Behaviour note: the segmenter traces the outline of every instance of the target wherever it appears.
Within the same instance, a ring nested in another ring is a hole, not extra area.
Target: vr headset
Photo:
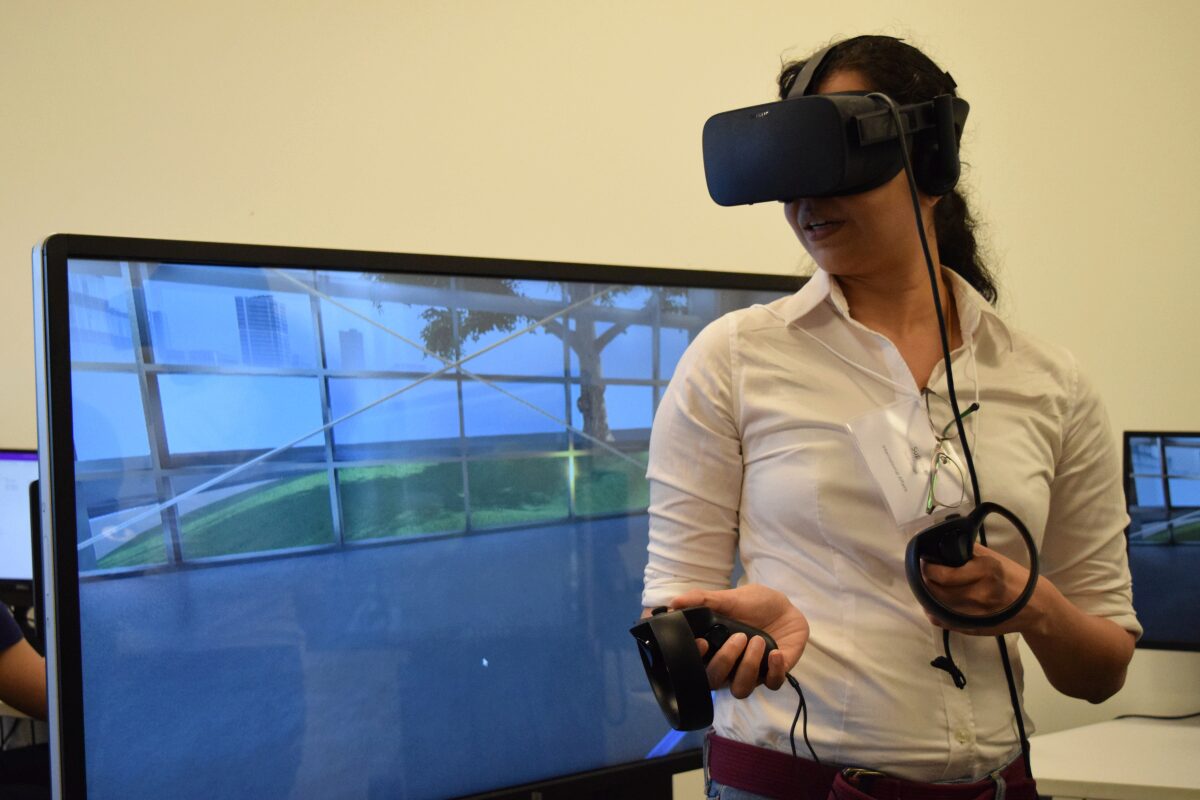
[[[903,137],[910,149],[917,186],[924,192],[938,197],[951,191],[960,175],[958,145],[969,109],[968,102],[947,93],[930,101],[898,107],[903,130],[898,132],[889,105],[865,92],[805,96],[813,76],[829,49],[814,54],[797,77],[785,100],[720,113],[708,119],[703,130],[703,158],[709,192],[714,201],[723,206],[856,194],[883,185],[904,168],[898,144]]]

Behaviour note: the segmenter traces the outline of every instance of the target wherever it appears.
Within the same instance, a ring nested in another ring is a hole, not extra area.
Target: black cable
[[[806,701],[798,681],[789,673],[786,677],[788,682],[797,692],[799,699],[797,710],[790,729],[789,738],[793,757],[798,758],[795,740],[795,731],[797,723],[803,713],[804,720],[802,730],[803,739],[814,762],[820,764],[820,760],[817,756],[808,737],[807,728],[808,717]]]
[[[937,274],[927,240],[917,187],[908,151],[903,124],[897,105],[888,95],[881,93],[870,93],[869,97],[883,101],[887,105],[896,128],[902,161],[913,205],[920,240],[925,258],[932,289],[941,342],[947,382],[947,390],[972,487],[975,503],[980,503],[980,493],[978,480],[955,390],[948,333],[941,301]],[[1007,648],[1003,634],[996,637],[1007,682],[1018,731],[1027,777],[1033,779],[1030,763],[1030,747],[1023,720],[1023,715]],[[979,529],[980,541],[986,547],[986,534],[982,525]]]
[[[947,671],[958,690],[964,689],[967,683],[966,677],[954,661],[951,653],[950,642],[950,629],[943,629],[943,642],[944,656],[936,658],[930,662],[930,666]]]

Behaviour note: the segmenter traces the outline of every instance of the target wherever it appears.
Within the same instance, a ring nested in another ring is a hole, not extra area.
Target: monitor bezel
[[[1200,431],[1128,430],[1122,434],[1122,482],[1127,514],[1131,506],[1130,498],[1132,467],[1131,442],[1132,438],[1168,438],[1175,437],[1200,439]],[[1136,644],[1137,648],[1151,650],[1163,650],[1189,652],[1200,652],[1200,641],[1181,641],[1156,639],[1143,636]],[[1131,546],[1129,540],[1130,527],[1128,524],[1125,529],[1127,559]],[[1136,612],[1136,586],[1134,586],[1135,608]]]
[[[803,284],[803,276],[495,258],[69,234],[53,234],[34,249],[35,365],[37,374],[42,543],[46,603],[45,640],[50,698],[52,780],[61,797],[86,797],[82,658],[77,554],[73,534],[62,542],[52,534],[59,526],[75,531],[74,466],[67,265],[70,258],[177,263],[218,266],[262,266],[333,271],[415,273],[540,280],[569,280],[623,284],[794,292]],[[501,798],[536,791],[585,790],[589,786],[602,787],[624,779],[630,771],[645,770],[647,777],[700,768],[700,751],[693,749],[681,753],[558,776],[528,786],[501,788],[476,797]]]

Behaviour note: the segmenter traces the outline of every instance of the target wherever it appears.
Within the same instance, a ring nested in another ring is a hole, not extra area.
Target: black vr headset
[[[716,114],[707,121],[703,130],[703,155],[708,188],[714,201],[723,206],[856,194],[883,185],[903,169],[902,155],[895,143],[899,135],[887,104],[865,92],[806,96],[815,72],[828,51],[828,47],[811,57],[795,80],[785,100]],[[959,180],[958,145],[969,109],[966,101],[945,93],[930,101],[899,107],[905,138],[910,148],[915,178],[921,191],[936,196],[947,194]]]

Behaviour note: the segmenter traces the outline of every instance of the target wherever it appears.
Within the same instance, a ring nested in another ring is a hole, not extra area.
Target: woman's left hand
[[[922,572],[931,595],[945,605],[962,614],[978,616],[995,613],[1009,606],[1020,594],[1029,578],[1029,569],[985,545],[975,543],[973,559],[960,567],[956,567],[922,562]],[[1022,632],[1037,624],[1040,618],[1038,599],[1044,578],[1040,578],[1028,605],[1015,616],[1002,624],[985,628],[960,628],[937,618],[927,612],[929,620],[937,626],[965,634],[987,636],[1013,632]]]

